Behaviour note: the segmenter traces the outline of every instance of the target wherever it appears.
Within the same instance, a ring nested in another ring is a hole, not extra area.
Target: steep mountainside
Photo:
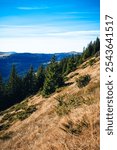
[[[99,98],[100,86],[100,68],[99,57],[94,57],[89,59],[85,62],[77,69],[69,74],[66,79],[66,86],[60,88],[54,93],[50,96],[46,98],[42,97],[39,93],[36,95],[28,98],[21,103],[14,106],[5,111],[0,113],[0,149],[3,150],[99,150],[100,134],[99,136],[100,130],[100,122],[99,118],[100,114],[99,115],[100,109],[99,102],[100,96]],[[79,86],[79,82],[80,76],[87,77],[88,80]]]

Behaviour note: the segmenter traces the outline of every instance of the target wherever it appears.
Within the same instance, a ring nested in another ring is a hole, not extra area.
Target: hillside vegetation
[[[66,78],[65,85],[56,89],[50,96],[44,97],[39,93],[33,96],[28,97],[20,103],[15,105],[4,111],[0,113],[0,149],[3,150],[99,150],[100,132],[99,134],[100,124],[99,115],[100,109],[99,105],[100,73],[99,56],[93,56],[88,59],[72,72],[68,74]]]
[[[56,61],[56,57],[54,55],[46,68],[41,65],[37,71],[38,72],[34,72],[32,65],[29,70],[24,77],[20,77],[17,73],[16,67],[13,65],[8,83],[3,83],[1,75],[0,78],[0,149],[3,150],[99,150],[100,132],[100,123],[99,116],[100,108],[99,104],[100,78],[100,66],[99,62],[100,40],[97,38],[95,42],[90,42],[88,46],[83,51],[82,55],[74,55],[68,58],[64,58],[59,62]]]
[[[71,72],[75,70],[84,62],[91,57],[95,55],[99,56],[100,46],[100,41],[98,37],[95,42],[90,42],[86,48],[84,48],[82,55],[73,55],[69,57],[65,58],[58,62],[55,55],[52,57],[50,62],[45,68],[43,65],[39,66],[38,70],[35,72],[33,66],[31,66],[24,76],[20,76],[17,72],[17,69],[15,65],[13,64],[9,78],[8,82],[6,82],[4,83],[1,74],[0,77],[0,111],[2,111],[19,102],[20,102],[26,98],[37,93],[41,93],[42,95],[46,97],[48,96],[57,90],[58,88],[66,86],[66,84],[65,82],[67,78],[66,76]],[[89,82],[90,76],[87,75],[86,77],[81,77],[80,80],[82,80],[82,85],[79,84],[77,79],[77,83],[81,86],[83,85],[84,87],[85,82]],[[92,59],[89,63],[92,66],[94,64],[95,60]],[[85,68],[87,64],[86,63],[83,67]],[[85,80],[84,83],[83,84],[83,80]],[[27,60],[30,61],[30,60],[31,59]]]

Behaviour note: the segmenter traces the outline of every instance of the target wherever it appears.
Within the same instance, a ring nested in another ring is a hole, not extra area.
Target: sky
[[[96,38],[100,36],[100,0],[43,0],[0,0],[0,51],[6,52],[10,51],[21,52],[44,53],[68,52],[72,51],[76,51],[81,52],[87,45],[90,41],[94,41]]]

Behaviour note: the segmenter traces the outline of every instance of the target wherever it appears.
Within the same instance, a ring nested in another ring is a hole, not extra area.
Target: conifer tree
[[[76,68],[79,64],[79,63],[81,56],[82,55],[77,54],[79,55],[75,55],[74,57],[75,65],[75,70]]]
[[[37,90],[38,90],[43,87],[45,78],[45,73],[43,65],[42,65],[38,68],[36,78],[37,76]]]
[[[93,55],[94,51],[94,43],[93,45],[92,40],[88,45],[86,49],[85,50],[82,55],[82,59],[83,61],[87,59],[88,58]]]
[[[94,54],[99,51],[100,51],[100,39],[97,37],[96,41],[94,43]]]
[[[59,64],[60,72],[64,75],[66,71],[67,68],[68,58],[65,58],[61,60]]]
[[[43,90],[43,95],[48,95],[54,92],[58,87],[62,86],[63,82],[64,83],[62,75],[59,71],[58,62],[57,64],[55,56],[53,56],[50,63],[47,68],[46,70],[46,74],[45,79]]]
[[[12,103],[18,102],[17,101],[15,101],[20,99],[22,95],[21,94],[22,87],[20,86],[22,86],[22,82],[16,71],[15,65],[12,66],[10,77],[9,80],[7,87],[7,90],[8,98],[12,99],[11,102]]]
[[[68,59],[67,67],[66,72],[66,74],[70,73],[72,71],[76,68],[76,64],[74,58],[74,56],[72,56],[72,57]]]
[[[23,79],[23,80],[24,94],[23,94],[25,97],[35,93],[36,91],[36,76],[34,72],[32,65],[29,70]]]

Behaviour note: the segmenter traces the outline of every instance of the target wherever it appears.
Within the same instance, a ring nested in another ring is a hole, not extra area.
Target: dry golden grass
[[[99,117],[100,119],[99,93],[100,89],[99,87],[100,73],[99,58],[96,58],[95,62],[92,66],[88,65],[86,68],[82,69],[82,66],[78,69],[68,75],[69,80],[65,83],[73,83],[59,90],[53,94],[48,98],[44,98],[40,95],[36,95],[29,98],[27,102],[28,106],[36,105],[37,110],[30,115],[30,116],[23,120],[18,120],[13,123],[9,128],[3,131],[0,131],[0,150],[99,150],[100,140],[100,122]],[[57,97],[61,97],[64,96],[64,100],[70,107],[70,111],[66,114],[59,116],[56,112],[56,108],[58,105]],[[82,75],[86,75],[87,73],[91,76],[91,80],[90,80],[89,84],[82,88],[78,88],[75,79]],[[85,100],[80,105],[76,105],[76,101],[71,101],[67,103],[69,100],[74,97],[76,98],[81,97]],[[8,114],[8,111],[4,112]],[[11,111],[10,113],[12,113],[12,109]]]

